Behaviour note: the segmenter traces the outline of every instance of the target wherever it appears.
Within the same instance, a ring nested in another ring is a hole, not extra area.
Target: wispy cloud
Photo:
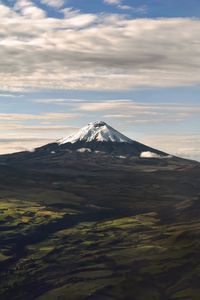
[[[57,131],[64,131],[73,130],[74,128],[73,126],[57,125],[28,125],[24,124],[10,123],[9,124],[3,123],[5,124],[0,123],[1,127],[0,126],[0,131],[11,130],[21,131],[21,132],[25,133],[26,131],[37,132],[41,132],[50,131],[48,132]]]
[[[112,110],[126,111],[130,113],[131,111],[136,112],[140,111],[143,113],[146,111],[157,111],[162,110],[167,111],[174,112],[178,111],[184,113],[192,113],[196,114],[196,113],[200,114],[200,106],[186,104],[174,103],[146,103],[138,102],[127,99],[122,99],[120,100],[110,100],[98,102],[92,102],[80,103],[79,105],[79,109],[85,111],[108,111],[106,110],[114,111]]]
[[[6,122],[6,120],[0,122],[0,154],[17,152],[19,151],[30,150],[36,147],[44,145],[51,142],[55,142],[57,139],[70,134],[78,129],[77,127],[68,125],[59,124],[53,125],[50,121],[50,124],[41,124],[43,123],[31,125],[26,122],[24,124],[24,119],[19,122],[17,118],[17,122]]]
[[[109,121],[113,120],[118,121],[118,123],[124,122],[130,125],[139,124],[154,124],[161,123],[165,124],[173,122],[181,122],[185,120],[194,116],[200,116],[200,106],[175,103],[151,103],[151,104],[139,102],[135,102],[130,100],[113,100],[97,102],[86,102],[80,103],[75,106],[75,110],[79,110],[88,114],[90,113],[93,114],[97,113],[101,115],[101,118],[106,119]]]
[[[0,93],[0,98],[13,98],[11,99],[20,98],[24,96],[19,94],[18,94]]]
[[[108,5],[113,5],[117,7],[118,9],[130,11],[134,12],[134,13],[143,15],[147,13],[148,12],[148,8],[147,5],[133,6],[127,5],[124,0],[104,0],[104,3]]]
[[[73,99],[75,98],[69,99],[69,98],[67,99],[37,99],[33,100],[34,103],[45,104],[63,105],[69,106],[71,104],[83,102],[86,102],[86,100],[82,99]]]
[[[82,113],[73,113],[51,112],[43,112],[45,113],[36,114],[26,113],[28,114],[16,113],[0,113],[0,138],[1,146],[0,153],[12,152],[19,151],[23,149],[30,149],[33,145],[36,146],[41,145],[46,143],[46,140],[54,141],[62,137],[71,133],[78,128],[69,123],[79,119]],[[24,140],[24,142],[20,141]]]
[[[74,119],[79,117],[80,115],[81,114],[71,113],[53,113],[49,112],[51,113],[35,114],[29,114],[5,113],[0,113],[0,121],[11,121],[9,122],[24,121],[37,120],[44,121],[48,121],[69,120]]]

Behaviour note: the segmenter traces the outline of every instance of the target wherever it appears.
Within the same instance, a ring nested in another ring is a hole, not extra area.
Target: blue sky
[[[200,5],[198,0],[190,0],[192,1],[184,0],[175,0],[177,1],[171,0],[128,0],[123,2],[123,4],[134,8],[145,7],[146,5],[146,12],[142,14],[149,18],[168,17],[200,17]],[[72,6],[79,9],[84,12],[89,12],[94,13],[101,12],[116,13],[120,13],[122,9],[119,9],[117,5],[107,5],[101,0],[72,0],[67,2],[68,6]],[[139,17],[141,16],[140,12],[139,14],[133,10],[129,9],[128,12],[130,16],[135,17]]]
[[[200,3],[196,0],[189,1],[183,0],[121,0],[40,0],[34,1],[28,0],[0,1],[0,120],[0,153],[14,152],[44,144],[70,134],[91,121],[104,120],[132,138],[174,154],[200,160],[200,120],[200,59],[200,19]]]

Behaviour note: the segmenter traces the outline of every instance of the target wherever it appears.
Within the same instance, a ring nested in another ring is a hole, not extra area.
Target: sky
[[[0,0],[0,154],[25,150],[29,150],[69,135],[88,123],[94,121],[103,120],[132,139],[136,140],[169,153],[193,159],[200,160],[200,6],[200,0],[49,0]]]

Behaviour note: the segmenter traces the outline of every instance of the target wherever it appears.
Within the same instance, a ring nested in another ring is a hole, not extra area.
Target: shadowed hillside
[[[0,295],[2,299],[24,300],[29,299],[47,300],[62,299],[72,300],[87,299],[99,299],[103,300],[118,299],[152,300],[199,299],[200,263],[200,224],[199,220],[200,212],[200,172],[199,163],[174,158],[162,159],[121,158],[103,154],[65,152],[60,155],[50,154],[42,158],[35,156],[18,159],[13,156],[0,164],[0,187],[1,191],[0,212],[0,240],[1,244],[0,261],[1,268]]]

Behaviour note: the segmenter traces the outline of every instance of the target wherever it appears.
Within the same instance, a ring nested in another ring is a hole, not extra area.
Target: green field
[[[166,225],[162,225],[157,214],[153,212],[149,213],[103,221],[91,222],[82,222],[72,225],[62,225],[68,217],[76,216],[79,212],[71,211],[59,211],[51,210],[44,206],[37,205],[31,206],[26,201],[11,200],[1,201],[0,206],[1,250],[0,254],[1,276],[0,288],[3,299],[35,299],[42,300],[67,299],[119,299],[150,299],[199,299],[200,291],[199,283],[200,279],[200,222],[196,221]]]

